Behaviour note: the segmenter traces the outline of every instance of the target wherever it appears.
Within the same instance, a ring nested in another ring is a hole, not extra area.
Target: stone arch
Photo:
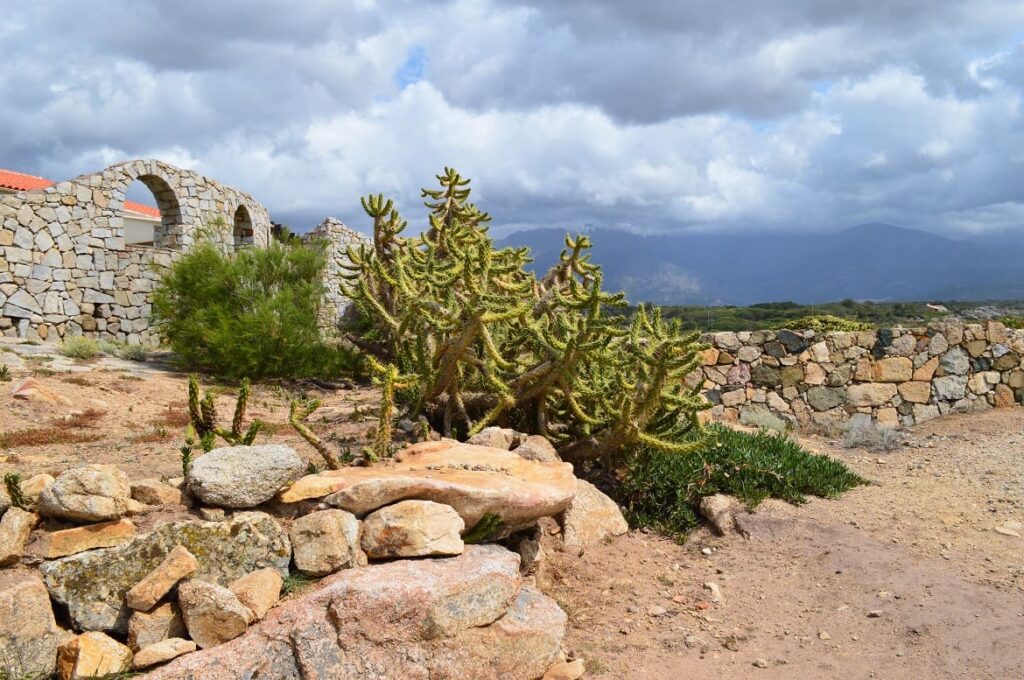
[[[240,204],[235,211],[233,217],[233,244],[236,249],[254,244],[254,230],[253,225],[249,211],[244,204]]]
[[[178,195],[182,184],[179,170],[167,164],[153,160],[137,160],[110,166],[101,173],[109,188],[111,196],[111,206],[120,210],[122,215],[125,196],[129,186],[137,180],[143,183],[153,194],[160,212],[161,224],[154,229],[154,247],[172,249],[177,249],[186,245],[186,235],[195,221],[191,216],[187,206],[187,197]]]
[[[176,235],[180,233],[181,217],[181,207],[176,194],[164,179],[156,175],[146,174],[135,178],[148,188],[155,198],[160,215],[161,224],[154,228],[153,247],[166,248],[173,247],[176,242]]]

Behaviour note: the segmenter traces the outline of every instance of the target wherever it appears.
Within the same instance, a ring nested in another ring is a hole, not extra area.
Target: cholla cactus
[[[372,363],[387,391],[377,438],[390,434],[390,389],[409,417],[427,416],[447,436],[474,433],[490,425],[509,425],[552,438],[563,455],[575,460],[614,456],[631,446],[642,445],[683,453],[694,445],[679,443],[683,434],[696,424],[696,413],[705,406],[695,392],[683,388],[683,376],[698,366],[696,333],[682,333],[677,323],[665,323],[658,310],[639,309],[631,321],[620,313],[626,306],[623,294],[603,292],[600,268],[589,262],[587,237],[568,238],[559,262],[539,280],[526,269],[530,257],[525,247],[495,250],[487,232],[488,215],[469,202],[469,181],[446,167],[438,189],[422,191],[431,212],[427,231],[410,239],[401,235],[406,225],[390,201],[375,195],[362,200],[364,209],[374,222],[373,244],[350,247],[342,289],[371,324],[370,332],[348,336],[377,359]]]
[[[199,395],[200,390],[198,376],[189,375],[188,390],[188,405],[191,425],[199,439],[201,447],[207,452],[214,448],[216,437],[222,438],[230,445],[252,445],[262,426],[261,420],[254,419],[247,430],[243,431],[243,423],[251,388],[248,378],[242,380],[237,398],[231,429],[226,430],[217,426],[217,416],[214,395],[208,392],[201,399]]]
[[[13,472],[5,474],[3,479],[10,502],[12,506],[22,510],[29,511],[33,511],[33,503],[24,493],[21,488],[22,480],[20,473]]]

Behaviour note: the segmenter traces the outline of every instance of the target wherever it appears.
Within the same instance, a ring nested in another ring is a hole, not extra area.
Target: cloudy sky
[[[705,230],[831,230],[874,220],[953,234],[1024,228],[1024,3],[1019,0],[791,0],[783,1],[568,0],[548,1],[303,0],[97,0],[4,3],[0,25],[0,165],[62,180],[127,158],[157,157],[253,192],[279,220],[305,229],[329,214],[365,230],[357,197],[372,191],[394,195],[415,224],[421,217],[418,189],[446,164],[473,178],[478,203],[494,215],[497,228],[608,226],[642,231]]]

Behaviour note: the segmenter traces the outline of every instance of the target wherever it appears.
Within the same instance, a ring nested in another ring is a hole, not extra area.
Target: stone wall
[[[342,294],[339,285],[340,277],[349,261],[347,254],[347,247],[361,243],[370,245],[369,237],[348,227],[338,219],[329,217],[303,237],[306,242],[319,239],[327,241],[328,263],[324,274],[326,290],[326,297],[322,314],[323,326],[334,329],[352,302]]]
[[[967,324],[951,318],[922,328],[899,328],[860,332],[768,331],[714,333],[703,338],[711,347],[703,353],[703,366],[686,377],[691,387],[703,384],[703,393],[714,405],[710,412],[712,418],[758,424],[768,413],[803,429],[829,429],[862,420],[885,425],[910,425],[948,413],[1008,406],[1024,401],[1024,331],[1007,329],[1002,323]]]
[[[137,344],[152,344],[156,338],[150,333],[149,296],[161,268],[169,265],[176,253],[192,244],[199,228],[210,228],[220,215],[224,224],[211,232],[228,248],[269,243],[271,224],[267,210],[248,194],[193,172],[154,160],[133,160],[39,190],[0,196],[0,330],[4,335],[49,340],[80,334]],[[137,179],[153,191],[162,219],[154,234],[154,247],[125,245],[122,212],[126,189]]]

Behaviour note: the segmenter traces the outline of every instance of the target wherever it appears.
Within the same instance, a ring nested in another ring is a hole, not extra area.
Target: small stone
[[[247,629],[248,622],[253,615],[230,590],[218,585],[201,581],[191,580],[181,584],[178,590],[178,598],[187,630],[191,638],[203,649],[215,646],[239,636]]]
[[[179,505],[184,504],[184,497],[181,489],[165,484],[159,480],[153,479],[147,479],[131,482],[131,498],[137,501],[149,505]]]
[[[136,527],[129,519],[118,520],[51,532],[45,535],[42,542],[42,554],[47,560],[66,556],[93,549],[112,547],[125,543],[134,538]]]
[[[184,546],[178,545],[170,551],[160,565],[126,593],[126,600],[129,607],[137,611],[150,611],[166,593],[170,591],[180,580],[194,573],[198,568],[198,561]]]
[[[1021,538],[1021,534],[1020,531],[1010,528],[1006,526],[1000,526],[995,528],[995,532],[1003,535],[1012,537]]]
[[[880,618],[883,614],[883,610],[870,610],[867,614],[867,618]]]
[[[362,546],[369,559],[445,555],[459,555],[465,550],[460,534],[465,528],[464,522],[457,512],[449,506],[429,501],[410,500],[397,503],[377,510],[366,517],[363,524]]]
[[[250,573],[238,579],[229,586],[229,590],[234,594],[242,604],[252,612],[253,616],[249,623],[261,620],[279,600],[283,582],[282,578],[276,569],[268,567]]]
[[[60,680],[75,680],[79,678],[101,677],[121,672],[129,668],[132,655],[130,649],[102,632],[90,631],[73,638],[58,648],[57,671]]]
[[[713,552],[711,548],[707,547],[705,547],[701,549],[701,553],[706,556],[710,556]]]
[[[703,584],[704,589],[709,591],[711,594],[711,601],[714,603],[722,603],[723,597],[720,588],[717,583],[712,582],[708,582]]]
[[[468,439],[466,443],[476,445],[502,449],[502,450],[511,450],[513,441],[518,440],[517,433],[511,429],[492,426],[485,428]]]
[[[544,462],[562,462],[556,450],[549,440],[545,437],[538,435],[530,435],[525,437],[524,441],[511,450],[517,455],[528,460]]]
[[[753,663],[754,666],[758,668],[768,668],[769,666],[767,660],[763,659],[756,659]]]
[[[563,539],[566,545],[574,547],[584,548],[612,536],[619,536],[628,532],[629,527],[618,505],[610,498],[586,480],[577,480],[577,492],[571,504],[562,515],[560,522],[563,528]]]
[[[39,513],[44,516],[80,522],[96,522],[118,519],[126,513],[131,494],[129,482],[124,472],[112,465],[93,464],[72,469],[60,474],[55,481],[43,490],[39,499]]]
[[[701,499],[699,506],[699,511],[711,524],[718,535],[724,535],[733,529],[734,521],[732,511],[732,501],[729,496],[722,494],[715,494]]]
[[[200,517],[207,521],[214,521],[218,522],[224,520],[226,516],[224,509],[218,508],[203,507],[199,509]]]
[[[577,680],[583,676],[586,670],[584,659],[576,659],[572,661],[564,661],[557,663],[550,667],[541,680]]]
[[[659,605],[653,605],[647,608],[647,612],[648,616],[655,617],[659,617],[664,616],[667,612],[667,610]]]
[[[38,517],[33,513],[11,506],[0,519],[0,566],[10,566],[20,561],[32,530],[38,521]]]
[[[832,636],[826,631],[823,630],[819,632],[818,636],[820,640],[831,640]]]
[[[196,651],[197,645],[194,641],[177,638],[169,638],[160,642],[144,647],[136,653],[132,661],[132,667],[137,669],[146,668],[169,661],[184,654]]]
[[[159,605],[149,612],[133,612],[128,624],[128,645],[135,650],[155,644],[169,638],[182,637],[187,634],[181,612],[176,603],[169,602]]]
[[[289,535],[292,544],[293,556],[296,567],[304,573],[316,576],[323,576],[344,568],[350,568],[366,565],[366,556],[360,545],[360,524],[354,515],[343,510],[329,509],[302,516],[293,522]]]

